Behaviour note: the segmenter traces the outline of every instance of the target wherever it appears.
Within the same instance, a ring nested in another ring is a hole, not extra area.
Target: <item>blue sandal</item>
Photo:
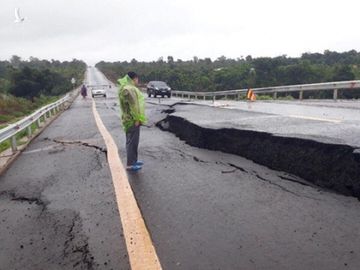
[[[126,169],[129,171],[136,172],[142,169],[142,167],[138,165],[131,165],[133,166],[128,166]]]
[[[144,165],[144,162],[142,161],[138,161],[133,165],[137,166],[141,166]]]

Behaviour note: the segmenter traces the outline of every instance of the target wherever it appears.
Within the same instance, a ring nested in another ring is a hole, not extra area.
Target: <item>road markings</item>
[[[104,125],[97,111],[95,102],[93,99],[93,112],[95,120],[99,130],[102,135],[106,145],[109,165],[112,176],[118,206],[120,213],[120,217],[123,229],[131,267],[134,270],[141,270],[145,269],[150,270],[157,270],[162,269],[155,249],[135,198],[125,170],[118,153],[118,148],[111,135]]]
[[[312,117],[297,115],[289,115],[289,117],[304,119],[308,120],[321,121],[335,123],[341,123],[342,121],[338,119],[330,119],[322,118]]]

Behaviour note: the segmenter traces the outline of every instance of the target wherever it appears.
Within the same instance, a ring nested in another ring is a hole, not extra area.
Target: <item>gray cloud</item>
[[[80,58],[92,63],[102,60],[128,60],[135,58],[142,60],[155,60],[161,56],[172,55],[176,58],[190,58],[194,56],[215,58],[219,56],[238,57],[250,54],[256,56],[271,56],[284,54],[297,55],[307,51],[340,50],[360,49],[360,39],[357,28],[357,12],[359,5],[356,0],[318,2],[309,0],[295,1],[275,0],[271,1],[261,0],[244,1],[230,0],[217,1],[205,0],[140,0],[136,1],[122,0],[2,0],[0,12],[0,59],[7,59],[14,54],[24,57],[35,56],[41,58],[71,59]],[[14,7],[20,7],[23,15],[29,19],[22,24],[14,24]]]

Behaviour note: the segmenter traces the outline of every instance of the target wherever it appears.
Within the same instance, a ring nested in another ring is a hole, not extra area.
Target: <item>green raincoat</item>
[[[139,121],[141,124],[145,124],[147,120],[145,114],[145,101],[144,97],[142,93],[134,84],[133,80],[127,75],[118,81],[120,86],[118,96],[119,94],[120,105],[122,113],[122,119],[123,127],[126,132],[135,125],[135,122]]]

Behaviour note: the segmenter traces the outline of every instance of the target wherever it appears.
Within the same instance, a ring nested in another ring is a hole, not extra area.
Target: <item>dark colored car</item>
[[[161,81],[150,81],[147,85],[147,89],[148,97],[155,96],[153,97],[157,97],[159,95],[163,97],[166,96],[169,98],[171,97],[171,89],[165,82]]]

